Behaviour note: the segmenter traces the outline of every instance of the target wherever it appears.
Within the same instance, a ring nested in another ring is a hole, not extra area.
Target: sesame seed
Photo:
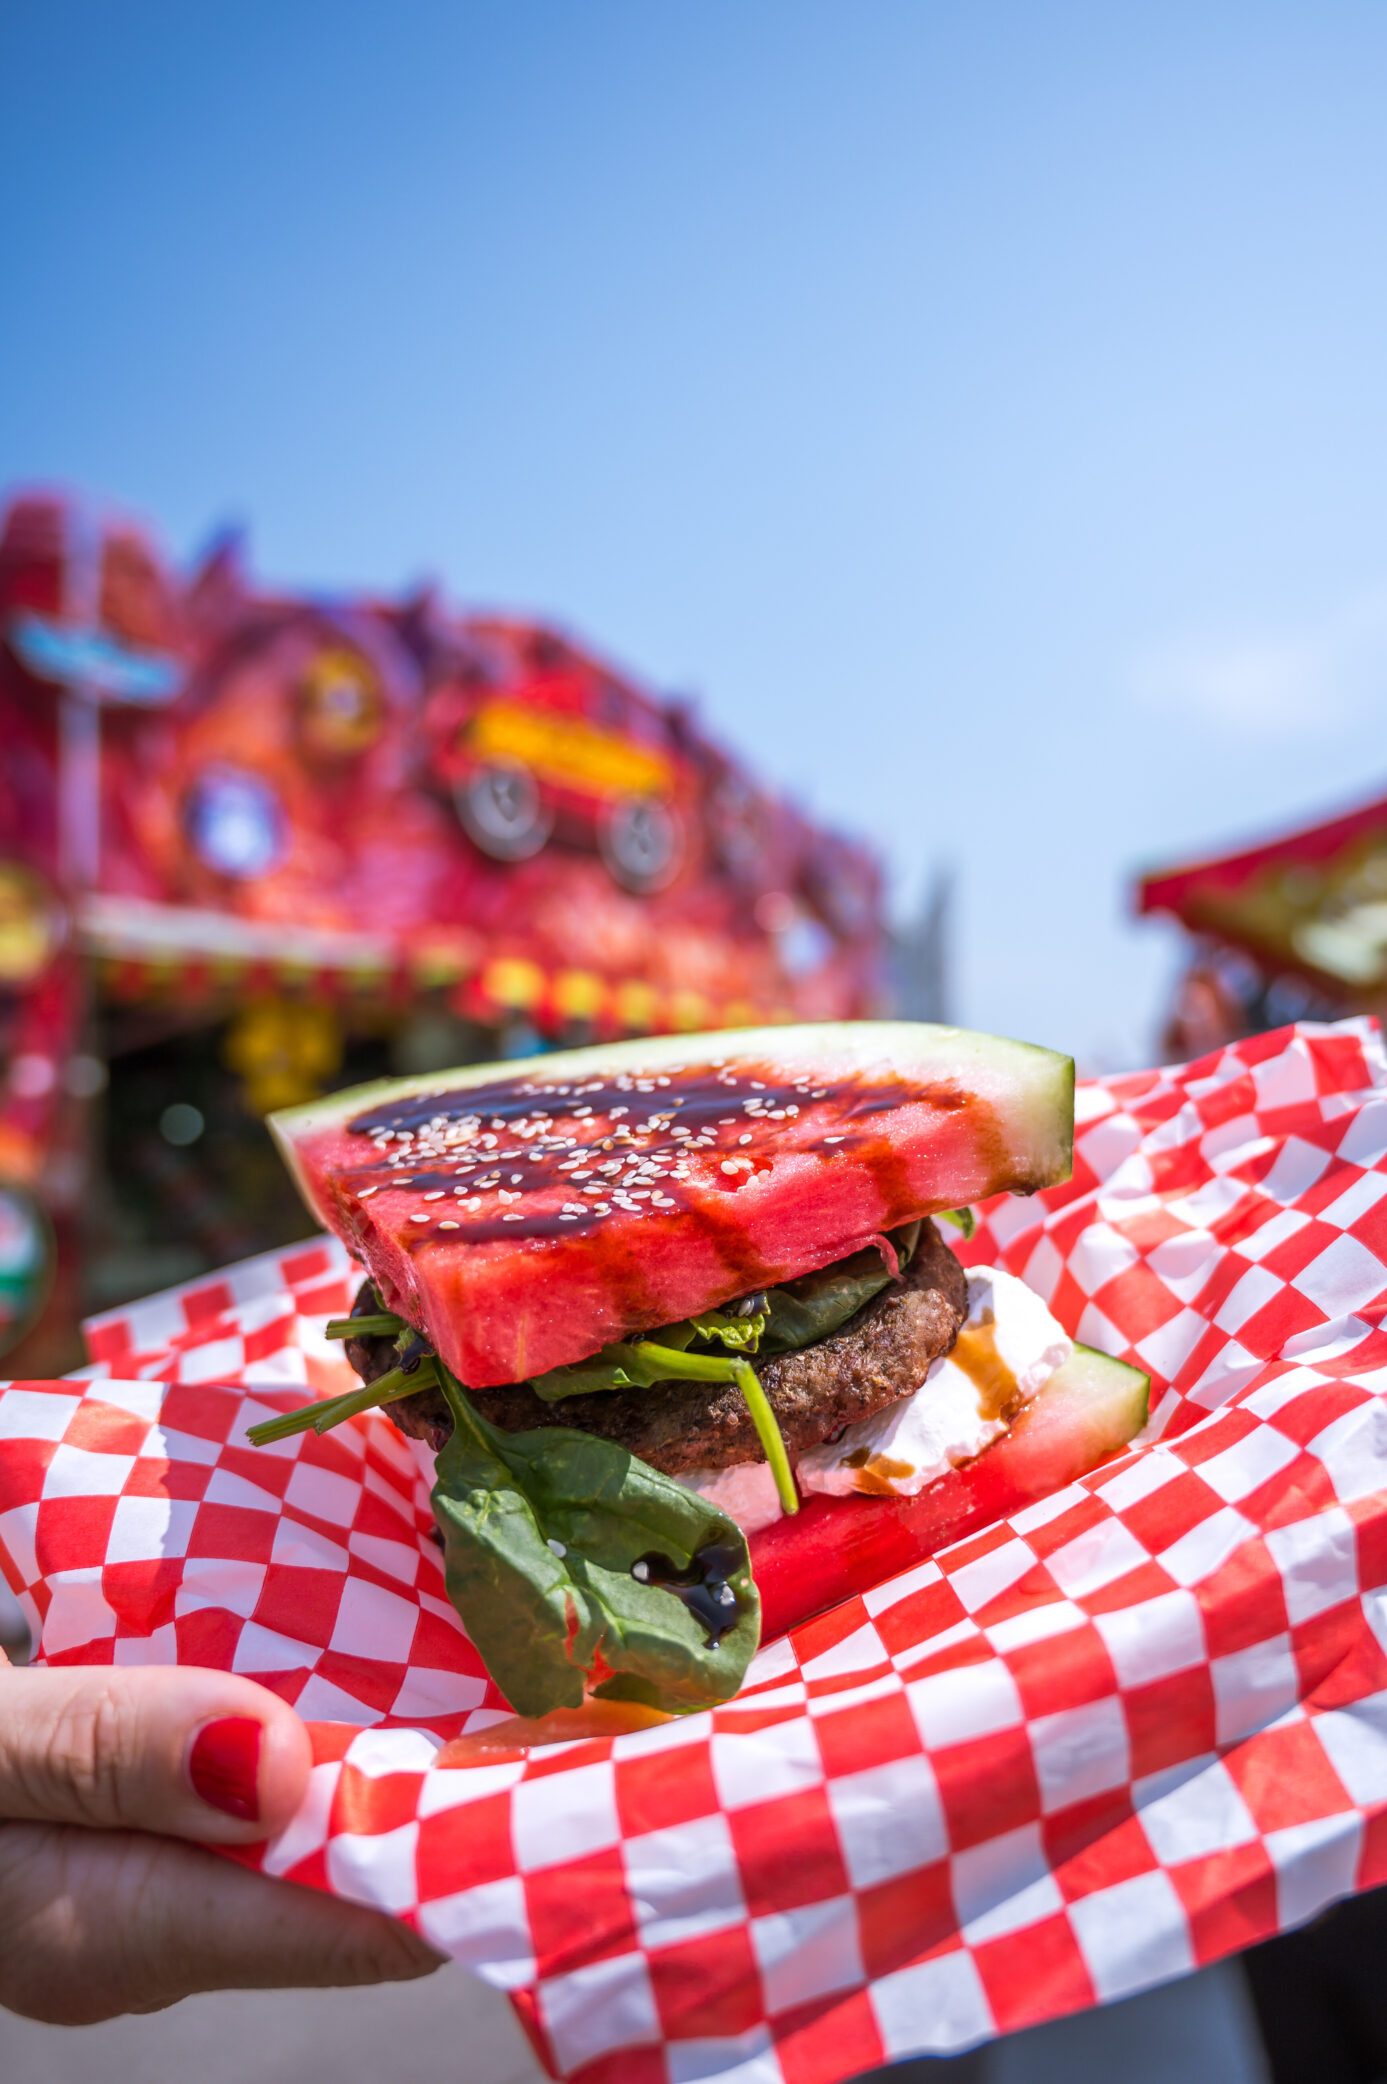
[[[438,1189],[425,1194],[423,1199],[430,1202],[444,1198],[444,1190]]]
[[[502,1215],[501,1219],[505,1221],[521,1221],[525,1219],[521,1213],[514,1211],[510,1211]]]
[[[443,1219],[438,1226],[441,1230],[457,1230],[460,1226],[455,1220],[449,1219]]]
[[[822,1139],[827,1144],[836,1144],[844,1140],[844,1136],[835,1135],[833,1136],[826,1136]]]
[[[379,1191],[379,1186],[373,1184],[362,1189],[358,1197],[360,1199],[365,1199]]]
[[[721,1162],[720,1169],[724,1174],[735,1175],[742,1169],[738,1161],[729,1159]]]
[[[412,1214],[410,1220],[416,1223],[425,1223],[430,1220],[428,1216],[422,1213],[417,1212]]]
[[[745,1132],[739,1136],[738,1141],[741,1146],[753,1142],[753,1135],[749,1132]]]

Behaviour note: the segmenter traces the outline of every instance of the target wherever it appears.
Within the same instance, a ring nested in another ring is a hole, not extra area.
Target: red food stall
[[[1190,936],[1189,956],[1169,1011],[1164,1040],[1170,1058],[1191,1059],[1240,1036],[1302,1018],[1337,1018],[1354,1012],[1382,1013],[1387,1004],[1387,797],[1235,853],[1149,873],[1137,885],[1137,910],[1143,914],[1165,913],[1179,920]]]
[[[56,1268],[56,1292],[12,1364],[52,1371],[71,1347],[77,1315],[301,1233],[305,1221],[258,1120],[266,1110],[347,1080],[628,1033],[857,1016],[877,1010],[884,942],[880,869],[869,851],[814,824],[755,780],[700,727],[688,704],[660,698],[558,629],[454,611],[436,595],[318,597],[254,584],[237,541],[223,541],[190,576],[174,573],[141,531],[53,495],[19,495],[0,516],[0,703],[8,746],[0,780],[0,1338],[19,1336]]]

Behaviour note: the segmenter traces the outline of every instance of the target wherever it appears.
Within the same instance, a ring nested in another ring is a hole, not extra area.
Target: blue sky
[[[516,0],[69,4],[0,8],[0,178],[8,203],[0,278],[0,481],[66,480],[149,518],[180,555],[227,517],[245,520],[264,576],[326,588],[440,576],[458,601],[540,609],[569,623],[662,688],[698,693],[711,724],[814,810],[877,841],[907,909],[934,861],[958,869],[958,1015],[1110,1063],[1148,1059],[1173,937],[1125,916],[1134,868],[1235,842],[1381,789],[1387,629],[1387,129],[1382,120],[1387,14],[1372,5],[944,5]]]

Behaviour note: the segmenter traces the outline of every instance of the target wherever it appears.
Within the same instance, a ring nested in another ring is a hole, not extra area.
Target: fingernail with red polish
[[[263,1726],[258,1719],[232,1716],[212,1721],[199,1731],[190,1750],[188,1765],[189,1777],[198,1796],[215,1809],[238,1819],[253,1822],[259,1819],[258,1768]]]

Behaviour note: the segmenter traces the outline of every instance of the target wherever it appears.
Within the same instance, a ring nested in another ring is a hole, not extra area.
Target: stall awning
[[[78,946],[96,960],[101,989],[114,1000],[203,1004],[256,992],[298,992],[345,1001],[382,998],[404,1002],[422,992],[447,990],[461,1010],[485,1023],[522,1016],[544,1032],[560,1032],[575,1022],[601,1033],[684,1031],[787,1021],[795,1009],[777,1001],[721,998],[690,989],[661,989],[638,977],[537,962],[527,951],[508,952],[467,931],[425,927],[408,936],[355,933],[239,918],[224,912],[163,904],[131,897],[94,894],[81,901],[77,915]]]
[[[1372,992],[1387,984],[1387,798],[1379,798],[1356,810],[1237,853],[1151,873],[1137,883],[1137,908],[1140,913],[1170,912],[1192,931],[1238,946],[1271,970],[1302,972],[1341,996]]]

